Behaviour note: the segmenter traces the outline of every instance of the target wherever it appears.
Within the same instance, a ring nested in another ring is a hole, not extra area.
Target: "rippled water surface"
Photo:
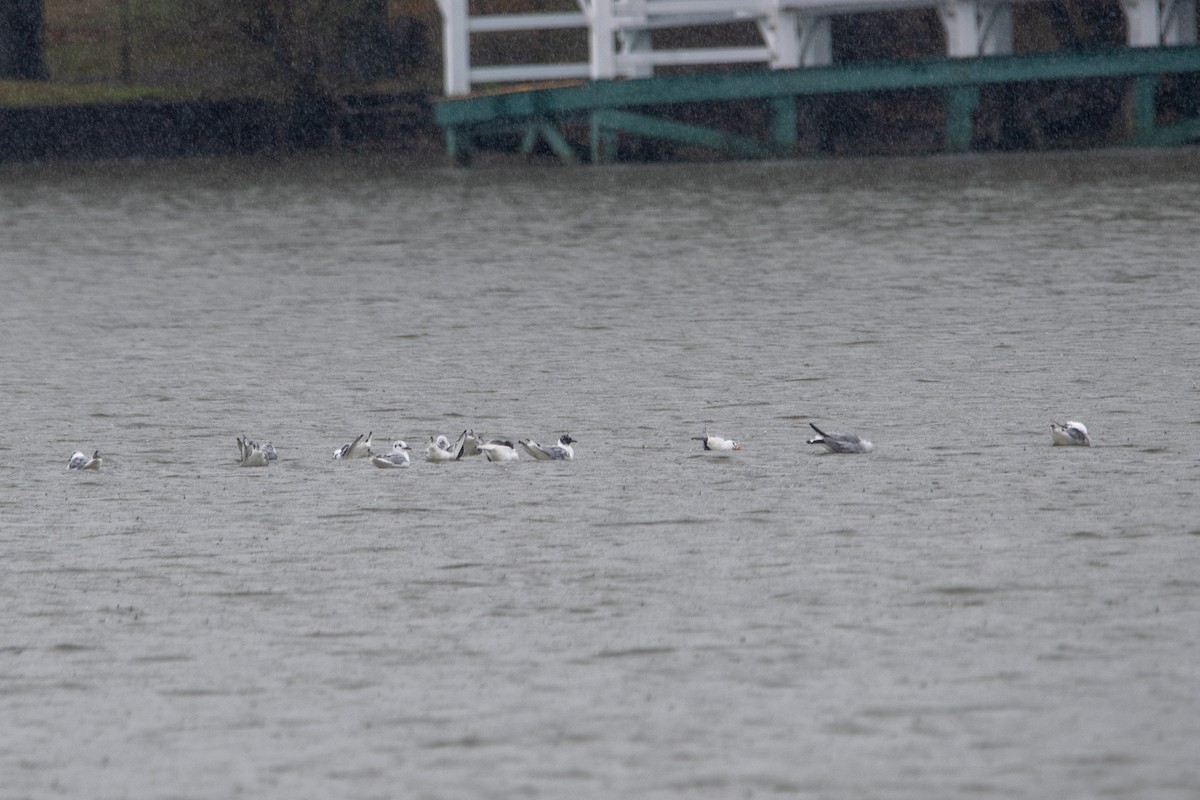
[[[1200,793],[1200,492],[1200,157],[1190,151],[590,169],[419,169],[386,160],[161,163],[5,168],[0,174],[0,415],[0,797],[270,798],[1195,797]],[[390,471],[330,459],[337,446],[371,430],[377,447],[470,428],[492,436],[578,439],[574,463],[465,461]],[[878,446],[867,456],[824,456],[805,443],[809,423],[861,432]],[[236,466],[236,435],[274,442],[281,461],[263,470]],[[1051,448],[1048,421],[1072,417],[1089,425],[1093,448]],[[746,443],[734,457],[706,456],[690,438],[708,430]],[[67,472],[74,450],[101,450],[101,471]]]

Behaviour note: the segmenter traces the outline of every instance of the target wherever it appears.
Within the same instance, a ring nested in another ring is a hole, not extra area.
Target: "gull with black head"
[[[866,453],[872,451],[875,445],[854,433],[838,432],[824,432],[813,423],[809,423],[811,428],[816,432],[817,436],[807,442],[811,444],[819,444],[824,446],[829,453]]]
[[[574,454],[572,444],[576,442],[569,434],[562,434],[556,444],[543,447],[533,440],[527,439],[518,440],[521,447],[536,460],[573,460]]]
[[[402,440],[396,440],[393,444],[392,450],[388,453],[374,455],[370,458],[372,463],[376,468],[386,469],[408,467],[410,463],[410,457],[408,452],[412,449]]]

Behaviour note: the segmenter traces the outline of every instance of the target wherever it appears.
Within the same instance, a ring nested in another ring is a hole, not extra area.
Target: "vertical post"
[[[1171,6],[1168,14],[1163,23],[1163,43],[1167,45],[1188,45],[1197,43],[1197,8],[1196,0],[1176,0]]]
[[[770,49],[770,68],[775,69],[794,69],[800,66],[801,53],[798,16],[795,12],[783,11],[773,8],[766,17],[759,20],[759,28]]]
[[[444,89],[446,96],[470,94],[470,50],[469,21],[467,0],[437,0],[443,17],[443,37]]]
[[[798,117],[796,96],[790,96],[772,97],[768,99],[769,119],[769,126],[771,141],[775,149],[784,155],[793,155],[798,144]]]
[[[1131,139],[1134,144],[1146,144],[1150,142],[1156,127],[1156,110],[1155,95],[1158,79],[1158,75],[1139,75],[1134,79],[1133,90],[1133,113]]]
[[[976,0],[944,0],[938,7],[939,16],[945,29],[947,38],[947,54],[952,57],[965,58],[972,58],[980,55],[980,32],[978,8]]]
[[[804,66],[826,66],[832,64],[832,37],[831,18],[827,16],[812,17],[804,15],[797,18],[800,64]]]
[[[967,152],[972,148],[974,113],[979,104],[979,87],[975,85],[950,86],[946,91],[945,106],[945,147],[948,152],[960,153]]]
[[[1013,20],[1012,7],[1010,3],[1005,2],[983,7],[980,16],[980,28],[979,39],[980,55],[988,56],[997,55],[1010,55],[1013,51]]]
[[[472,146],[470,134],[456,126],[451,125],[446,127],[446,141],[448,158],[453,166],[466,166],[470,164],[472,155]]]
[[[605,113],[601,111],[593,111],[590,117],[590,135],[589,139],[590,151],[590,161],[594,164],[603,164],[613,161],[617,152],[617,134],[612,126],[604,124]]]
[[[621,55],[648,53],[652,51],[650,32],[646,30],[623,30],[618,34]],[[653,76],[654,67],[652,63],[631,63],[627,60],[619,71],[622,76],[629,78],[647,78]],[[615,63],[614,71],[618,70]]]
[[[613,0],[591,0],[589,18],[590,25],[589,42],[591,65],[591,78],[595,80],[612,79],[616,78],[616,69]]]
[[[1157,47],[1160,43],[1159,0],[1122,0],[1121,4],[1126,16],[1127,26],[1127,43],[1132,47]]]

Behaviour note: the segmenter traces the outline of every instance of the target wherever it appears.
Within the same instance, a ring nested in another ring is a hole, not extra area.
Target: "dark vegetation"
[[[429,148],[438,142],[429,102],[441,92],[441,24],[435,0],[0,0],[0,160],[145,154],[168,155],[339,147]],[[977,117],[976,146],[1002,149],[1093,146],[1121,140],[1129,97],[1127,81],[1083,81],[995,88],[986,91]],[[821,118],[824,124],[808,127],[812,147],[830,153],[921,152],[940,148],[941,95],[930,92],[892,92],[802,102],[801,120]],[[1063,0],[1016,6],[1015,47],[1018,52],[1097,48],[1124,44],[1125,23],[1119,0]],[[835,62],[920,58],[944,53],[944,33],[933,11],[909,11],[837,17],[833,34]],[[520,60],[586,60],[586,39],[578,32],[547,31],[521,40]],[[478,13],[575,9],[574,0],[471,0]],[[1196,81],[1161,86],[1160,108],[1168,115],[1196,115]],[[656,33],[664,43],[693,46],[730,43],[730,30],[691,29]],[[726,126],[753,122],[760,109],[734,104],[729,109],[679,108],[678,117],[708,120],[717,112]],[[473,58],[481,64],[506,61],[504,37],[476,37]],[[749,26],[731,34],[753,42],[758,34]]]

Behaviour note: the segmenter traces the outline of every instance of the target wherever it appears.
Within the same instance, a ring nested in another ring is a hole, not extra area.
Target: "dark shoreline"
[[[428,94],[364,95],[345,98],[341,105],[312,106],[298,113],[294,105],[258,99],[160,101],[0,108],[0,163],[44,161],[244,155],[383,146],[396,149],[428,149],[429,143],[441,141]]]
[[[415,155],[423,161],[446,163],[445,135],[434,120],[435,96],[427,92],[352,95],[332,101],[297,104],[256,98],[176,101],[161,100],[65,105],[0,107],[0,164],[124,159],[272,155],[374,151]],[[985,92],[975,119],[974,152],[1024,152],[1089,150],[1125,144],[1130,109],[1128,83],[1119,79],[1035,84]],[[858,96],[834,96],[811,108],[802,107],[802,145],[796,155],[815,157],[915,156],[941,152],[944,126],[940,93],[895,91]],[[734,127],[753,123],[763,112],[754,103],[732,103],[721,109],[679,107],[674,111],[681,121],[719,122]],[[650,142],[626,153],[626,161],[721,161],[727,156]],[[1193,113],[1200,91],[1194,83],[1181,92],[1173,85],[1160,93],[1160,102],[1175,114]],[[501,138],[492,143],[500,160],[526,157],[510,155],[516,145]],[[539,150],[536,156],[554,157]]]

